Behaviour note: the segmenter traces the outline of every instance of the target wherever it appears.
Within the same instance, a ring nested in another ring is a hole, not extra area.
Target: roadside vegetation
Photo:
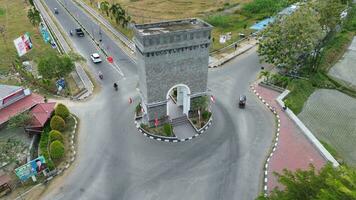
[[[15,1],[5,0],[0,2],[0,52],[1,56],[0,69],[0,84],[19,85],[30,88],[36,92],[48,95],[55,94],[57,89],[55,84],[58,79],[63,77],[66,81],[66,86],[61,94],[65,96],[74,95],[80,92],[73,78],[69,73],[74,70],[74,66],[73,62],[78,56],[72,58],[73,53],[69,56],[59,56],[58,52],[50,43],[46,43],[42,37],[40,29],[40,24],[41,20],[39,11],[33,5],[33,1]],[[31,50],[23,56],[19,57],[13,42],[13,40],[19,37],[28,32],[33,45]],[[29,61],[31,69],[25,67],[21,64],[25,61]]]
[[[159,1],[151,0],[139,1],[117,0],[110,2],[114,4],[107,5],[106,1],[94,0],[84,0],[93,7],[99,10],[97,7],[99,1],[102,14],[120,31],[126,35],[130,40],[133,36],[133,31],[127,27],[120,26],[120,23],[116,23],[112,14],[110,14],[110,6],[115,5],[117,2],[131,18],[131,23],[146,23],[197,17],[205,20],[215,27],[212,32],[212,45],[210,51],[215,51],[231,44],[240,38],[240,33],[247,35],[253,32],[248,28],[255,23],[266,18],[274,15],[281,10],[291,4],[297,2],[296,0],[282,0],[278,1],[272,0],[227,0],[218,3],[213,0],[209,0],[203,1],[195,0],[183,2],[171,1]],[[220,35],[224,35],[231,32],[231,39],[221,45],[219,41]]]
[[[330,165],[332,164],[328,164],[318,171],[312,166],[307,170],[304,171],[300,170],[293,172],[286,170],[281,174],[276,173],[279,181],[285,187],[283,190],[277,189],[273,190],[270,195],[266,196],[267,197],[261,195],[257,200],[327,200],[352,200],[356,199],[356,169],[346,166],[341,166],[337,169]]]
[[[66,161],[68,155],[69,154],[65,152],[70,149],[69,144],[70,137],[70,133],[73,129],[74,125],[74,120],[66,106],[62,104],[58,104],[55,109],[54,115],[52,117],[49,123],[46,124],[44,130],[41,134],[40,142],[39,144],[40,154],[44,156],[47,162],[48,167],[52,170],[59,166]]]
[[[174,134],[172,125],[168,123],[167,123],[160,125],[156,127],[154,126],[150,126],[146,124],[141,124],[140,127],[145,130],[149,133],[151,133],[160,136],[168,137],[172,137],[176,136]]]
[[[15,71],[12,64],[16,63],[18,64],[23,61],[30,60],[36,60],[39,58],[46,56],[50,52],[55,54],[56,50],[52,48],[50,44],[46,44],[43,39],[36,25],[38,21],[37,13],[33,9],[31,5],[26,1],[22,1],[2,0],[0,3],[0,51],[1,58],[0,67],[0,75],[5,77],[0,79],[0,83],[18,84],[22,83],[21,82],[20,78],[15,76]],[[20,58],[17,54],[13,41],[15,39],[27,32],[29,33],[33,44],[33,48],[25,55]],[[28,15],[32,16],[30,21]],[[34,11],[30,14],[30,10]]]
[[[288,107],[293,110],[296,114],[300,113],[305,102],[315,89],[322,88],[330,88],[339,90],[351,96],[355,96],[355,91],[344,86],[340,83],[328,76],[329,69],[339,60],[346,50],[356,32],[355,14],[356,10],[354,4],[349,10],[347,18],[343,21],[340,17],[340,13],[346,9],[346,1],[340,0],[317,0],[319,1],[308,2],[294,13],[290,16],[285,17],[267,28],[261,34],[258,51],[263,61],[277,66],[279,74],[266,74],[262,71],[262,76],[267,76],[270,83],[283,87],[288,88],[291,92],[285,102]]]

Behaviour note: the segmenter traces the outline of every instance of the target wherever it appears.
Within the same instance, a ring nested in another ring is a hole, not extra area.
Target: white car
[[[94,63],[98,63],[102,62],[102,61],[99,54],[97,53],[92,53],[94,54],[90,55],[91,59]]]

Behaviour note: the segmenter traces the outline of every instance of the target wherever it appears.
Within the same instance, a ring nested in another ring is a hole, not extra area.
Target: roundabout
[[[105,78],[101,80],[97,80],[102,90],[84,102],[75,103],[71,102],[66,103],[70,109],[80,120],[77,156],[70,173],[56,189],[45,194],[43,199],[150,199],[164,200],[197,199],[215,200],[220,199],[254,199],[260,192],[263,175],[262,168],[273,138],[274,126],[274,117],[255,96],[249,90],[249,85],[255,80],[260,69],[259,60],[254,48],[225,64],[222,68],[212,69],[206,72],[208,77],[207,87],[217,100],[212,108],[213,124],[203,133],[204,137],[197,137],[186,142],[164,142],[143,137],[133,122],[135,106],[140,102],[141,97],[136,88],[139,81],[139,71],[137,65],[131,62],[118,46],[107,51],[113,56],[125,77],[121,76],[111,65],[104,60],[101,64],[95,66],[89,62],[89,70],[97,75],[99,68]],[[50,9],[57,7],[62,15],[58,19],[60,25],[69,30],[77,25],[56,1],[44,0]],[[72,41],[82,55],[88,55],[97,51],[94,44],[87,38],[73,38]],[[70,1],[66,1],[70,9],[82,24],[90,29],[92,25],[90,17]],[[237,102],[239,94],[246,94],[248,101],[245,109],[238,109]],[[162,98],[166,98],[168,90],[175,85],[184,82],[180,81],[174,84],[162,83],[167,85],[167,90],[164,90]],[[103,43],[114,43],[111,38],[102,32]],[[118,82],[118,91],[113,91],[112,82]],[[134,99],[132,105],[127,102],[128,98]],[[162,114],[168,114],[164,108]],[[154,111],[152,117],[154,123]]]

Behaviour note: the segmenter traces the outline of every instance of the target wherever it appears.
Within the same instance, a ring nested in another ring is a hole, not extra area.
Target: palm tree
[[[117,3],[114,4],[113,3],[109,9],[111,13],[111,18],[114,17],[116,18],[116,16],[119,11],[119,7],[121,6]]]
[[[265,70],[264,70],[260,72],[260,78],[263,77],[264,77],[264,81],[268,83],[269,82],[270,72]]]
[[[40,15],[39,11],[34,8],[31,8],[28,12],[27,16],[30,21],[30,22],[33,26],[37,26],[41,21]]]
[[[124,19],[124,20],[122,24],[123,27],[127,27],[128,24],[131,20],[131,16],[127,15]]]
[[[110,2],[104,1],[100,3],[100,8],[102,12],[105,12],[108,17],[109,15],[109,10],[110,4],[108,3]]]

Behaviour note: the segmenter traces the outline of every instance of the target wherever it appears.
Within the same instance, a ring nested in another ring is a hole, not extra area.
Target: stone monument
[[[137,59],[139,75],[139,88],[141,99],[141,104],[145,113],[144,120],[151,124],[159,118],[161,124],[169,119],[170,113],[167,103],[174,87],[176,96],[176,104],[181,107],[184,115],[188,115],[190,108],[190,100],[200,96],[207,95],[207,86],[209,53],[209,48],[211,40],[211,34],[212,26],[205,22],[199,19],[183,19],[185,20],[167,21],[147,24],[133,25],[134,33],[134,42],[136,47],[135,51]]]

